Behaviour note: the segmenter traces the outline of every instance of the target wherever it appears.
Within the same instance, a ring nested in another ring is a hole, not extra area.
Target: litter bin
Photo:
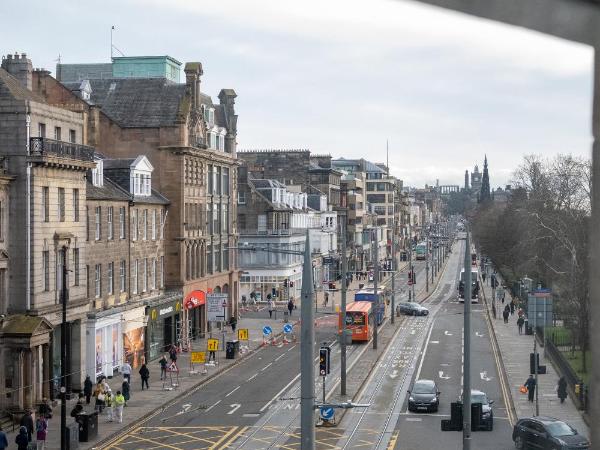
[[[239,341],[237,340],[232,340],[234,341],[230,341],[226,342],[226,359],[235,359],[239,353]]]
[[[525,319],[524,323],[525,329],[525,334],[528,335],[532,335],[533,333],[533,327],[529,325],[529,323],[528,319]]]
[[[79,426],[78,422],[73,422],[71,423],[67,423],[66,430],[66,450],[79,450]]]
[[[94,411],[89,413],[84,412],[76,416],[76,421],[79,425],[79,442],[88,442],[95,439],[98,433],[98,411]]]

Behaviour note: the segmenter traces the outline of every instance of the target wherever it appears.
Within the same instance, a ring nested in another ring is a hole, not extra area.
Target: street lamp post
[[[62,289],[61,293],[62,309],[61,334],[61,381],[60,385],[61,403],[61,420],[60,424],[61,442],[61,449],[67,448],[67,429],[66,422],[67,418],[66,397],[66,389],[67,369],[66,365],[67,359],[67,303],[68,297],[67,274],[67,261],[68,249],[66,245],[62,247],[63,266],[62,267]]]
[[[342,396],[346,395],[346,314],[346,295],[347,275],[348,269],[347,265],[346,244],[346,215],[342,215],[343,219],[341,224],[342,238],[341,248],[342,254],[342,279],[341,302],[341,323],[342,327],[340,347],[341,351],[340,356],[340,393]]]
[[[464,288],[464,329],[463,333],[464,345],[463,389],[463,450],[470,450],[471,446],[471,384],[470,369],[471,315],[471,299],[472,293],[470,244],[468,228],[467,226],[465,245],[464,268],[465,273]]]
[[[377,230],[375,227],[374,231],[375,237],[374,242],[375,246],[374,253],[374,269],[373,269],[375,304],[375,320],[373,332],[373,348],[375,351],[378,347],[378,321],[379,305],[378,284],[379,270],[378,253],[378,249]]]

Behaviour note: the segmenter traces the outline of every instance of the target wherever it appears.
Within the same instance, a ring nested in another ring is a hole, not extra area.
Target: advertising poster
[[[127,360],[131,364],[133,368],[141,367],[144,350],[144,327],[140,327],[132,330],[123,335],[124,356],[124,360]]]
[[[95,343],[96,353],[95,357],[96,365],[96,373],[98,374],[102,372],[102,333],[100,329],[98,329],[97,331],[96,329]]]

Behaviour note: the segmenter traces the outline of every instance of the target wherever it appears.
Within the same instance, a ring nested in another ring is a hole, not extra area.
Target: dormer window
[[[102,187],[103,185],[103,162],[100,158],[95,161],[96,162],[96,166],[95,168],[91,170],[92,176],[92,184],[97,187]]]

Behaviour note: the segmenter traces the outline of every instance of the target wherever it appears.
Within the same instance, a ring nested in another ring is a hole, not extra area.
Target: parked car
[[[521,450],[531,448],[549,450],[585,450],[590,448],[590,442],[575,429],[568,424],[560,420],[554,418],[542,416],[519,419],[514,427],[512,437],[516,448]]]
[[[471,390],[471,403],[482,403],[482,410],[481,427],[489,431],[493,431],[493,412],[492,405],[494,402],[494,400],[490,400],[484,392],[477,390]]]
[[[435,382],[431,380],[422,379],[416,381],[408,392],[409,396],[408,401],[408,411],[420,411],[422,410],[427,411],[437,412],[439,407],[439,399],[440,393]]]
[[[418,303],[414,302],[401,302],[397,307],[398,311],[403,314],[418,316],[416,315],[426,316],[429,314],[429,310],[425,307]]]

